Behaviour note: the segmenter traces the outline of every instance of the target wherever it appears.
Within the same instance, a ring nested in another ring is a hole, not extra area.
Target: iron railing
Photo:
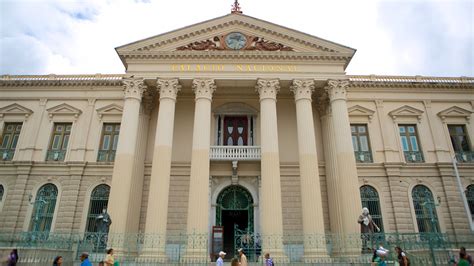
[[[48,150],[47,152],[46,161],[64,161],[66,153],[66,151],[64,150]]]
[[[11,161],[13,159],[15,151],[15,149],[0,149],[1,160],[6,161]]]
[[[461,163],[468,162],[474,162],[474,151],[460,151],[455,153],[457,162]]]
[[[21,265],[50,265],[56,255],[62,255],[67,266],[78,262],[80,253],[87,252],[91,261],[97,263],[105,258],[105,248],[110,247],[114,248],[117,260],[123,265],[209,265],[211,260],[208,234],[192,234],[179,233],[163,235],[143,234],[107,234],[99,233],[77,234],[70,234],[39,232],[24,232],[20,233],[4,232],[0,234],[0,253],[1,258],[13,248],[18,248]],[[372,255],[372,250],[362,250],[362,238],[360,234],[346,235],[327,234],[323,235],[305,235],[289,232],[283,235],[263,235],[256,233],[248,234],[244,232],[235,236],[233,249],[243,248],[253,265],[261,264],[262,256],[265,252],[279,250],[284,251],[279,255],[271,254],[278,265],[313,265],[317,264],[332,265],[369,265]],[[390,251],[389,255],[385,258],[390,266],[396,261],[395,246],[400,246],[408,255],[412,265],[448,265],[453,255],[458,252],[460,245],[469,248],[474,247],[474,234],[467,233],[460,236],[438,233],[381,233],[369,235],[369,246],[373,248],[381,245]],[[319,256],[306,256],[307,251],[319,251]]]
[[[423,155],[421,151],[404,151],[404,155],[406,162],[414,163],[419,162],[424,162]]]
[[[356,161],[360,163],[372,163],[373,161],[372,155],[370,151],[356,151],[354,152]]]

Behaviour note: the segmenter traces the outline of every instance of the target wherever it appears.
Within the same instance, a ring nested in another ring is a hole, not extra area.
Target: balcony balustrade
[[[459,163],[474,162],[474,152],[472,151],[458,151],[454,154],[456,155],[456,159]]]
[[[424,162],[423,156],[421,151],[404,151],[404,154],[406,162],[411,163],[415,163]]]
[[[235,161],[233,160],[242,161],[257,161],[261,159],[261,150],[260,146],[210,146],[210,160],[219,161]]]

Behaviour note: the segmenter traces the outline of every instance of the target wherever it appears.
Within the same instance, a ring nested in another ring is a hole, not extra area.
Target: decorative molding
[[[54,116],[71,116],[75,118],[73,119],[77,119],[82,113],[81,110],[70,105],[66,103],[64,103],[47,109],[48,115],[50,120],[52,120]]]
[[[276,96],[280,89],[280,83],[279,79],[258,79],[257,81],[256,90],[259,94],[260,100],[261,101],[265,99],[271,99],[276,100]]]
[[[349,108],[348,107],[348,112],[349,116],[356,117],[354,116],[363,117],[368,117],[370,123],[372,121],[375,111],[372,110],[359,105],[356,105]]]
[[[146,87],[144,83],[144,79],[142,78],[138,78],[130,77],[132,78],[123,79],[124,89],[124,97],[125,99],[130,98],[136,99],[140,101],[141,101],[143,94],[144,91]]]
[[[423,114],[425,112],[423,111],[407,105],[405,105],[389,112],[389,117],[390,115],[395,122],[398,116],[399,117],[416,117],[419,123],[420,122]]]
[[[449,108],[439,112],[437,115],[440,117],[443,122],[444,124],[448,118],[464,118],[468,124],[470,121],[471,115],[473,112],[459,107],[457,106],[453,106]]]
[[[261,37],[257,37],[249,35],[244,34],[246,39],[246,43],[240,50],[245,50],[250,51],[254,50],[259,51],[294,51],[293,48],[280,43],[268,41]],[[228,50],[235,50],[226,46],[225,40],[228,34],[216,36],[211,39],[204,40],[200,41],[196,41],[192,43],[182,46],[176,48],[177,51],[193,50],[202,51]]]
[[[331,111],[329,99],[329,96],[327,92],[324,88],[319,88],[315,90],[315,95],[316,109],[318,110],[320,117],[330,114]]]
[[[0,119],[5,118],[3,117],[11,115],[20,116],[24,116],[24,119],[27,120],[29,116],[33,113],[33,111],[25,107],[15,103],[14,103],[1,108],[0,109]]]
[[[78,75],[60,75],[51,74],[47,75],[0,75],[0,87],[5,86],[12,86],[16,87],[25,86],[118,86],[122,85],[122,79],[124,76],[124,74],[112,74]]]
[[[328,84],[325,88],[328,94],[329,98],[331,102],[337,100],[347,100],[347,88],[349,85],[349,80],[328,80]]]
[[[170,99],[176,102],[177,94],[181,89],[182,86],[179,84],[179,80],[175,78],[176,79],[157,79],[157,85],[160,96],[160,100],[165,98]]]
[[[213,94],[216,89],[216,85],[214,79],[194,79],[192,84],[192,88],[195,94],[195,99],[197,100],[202,98],[212,100],[212,96]]]
[[[249,105],[245,103],[237,102],[231,102],[219,106],[212,111],[216,115],[256,115],[258,114],[258,110]]]
[[[294,93],[295,101],[301,100],[302,99],[306,99],[311,101],[312,94],[315,89],[315,84],[314,80],[303,80],[295,79],[290,87],[290,90]]]
[[[102,120],[103,117],[106,116],[121,117],[123,112],[123,107],[119,105],[114,103],[100,108],[96,109],[96,111],[100,119]]]

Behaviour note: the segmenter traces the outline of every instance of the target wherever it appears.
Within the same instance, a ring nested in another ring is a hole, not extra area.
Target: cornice
[[[154,60],[158,59],[162,60],[185,59],[201,60],[206,59],[226,59],[233,60],[237,59],[246,60],[252,59],[263,60],[294,60],[303,61],[326,60],[339,60],[345,62],[350,59],[352,55],[349,53],[342,53],[334,54],[323,52],[291,52],[281,51],[275,52],[253,51],[231,51],[227,50],[223,51],[186,51],[162,51],[158,52],[136,51],[122,52],[121,55],[124,59],[137,60]]]
[[[114,74],[104,75],[100,74],[92,75],[59,75],[52,74],[48,75],[4,75],[0,76],[0,87],[4,87],[8,86],[13,87],[42,86],[51,86],[55,87],[66,86],[121,86],[123,77],[125,77],[125,74]]]
[[[368,75],[364,76],[358,75],[356,76],[348,76],[350,83],[349,87],[354,88],[425,88],[444,89],[449,88],[474,89],[474,77],[435,77],[413,76],[384,76]]]

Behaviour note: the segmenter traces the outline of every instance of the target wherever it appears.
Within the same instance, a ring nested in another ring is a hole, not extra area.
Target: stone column
[[[145,87],[143,79],[133,78],[123,80],[124,86],[124,103],[120,134],[116,154],[112,178],[108,209],[110,215],[113,222],[109,232],[109,242],[114,240],[114,238],[123,237],[123,234],[130,233],[138,233],[138,228],[133,221],[138,218],[132,215],[134,205],[130,204],[131,198],[136,196],[131,194],[131,190],[133,186],[134,178],[134,162],[138,132],[139,113],[142,97]],[[119,250],[121,247],[113,247]]]
[[[209,157],[211,125],[211,109],[212,95],[216,88],[215,83],[213,79],[195,79],[192,86],[195,93],[195,109],[194,118],[190,184],[187,220],[188,245],[185,260],[199,262],[206,261],[210,258],[207,253],[208,241],[209,206],[209,170],[210,164]]]
[[[300,171],[300,179],[302,206],[303,228],[303,232],[305,240],[304,247],[304,261],[311,262],[322,256],[327,255],[324,238],[324,225],[321,192],[316,145],[311,95],[315,88],[313,80],[294,80],[290,89],[294,93],[296,105],[297,121],[298,143]]]
[[[339,196],[340,216],[340,221],[337,221],[340,225],[344,239],[350,238],[355,240],[360,232],[360,226],[356,221],[362,210],[357,170],[353,148],[349,118],[347,108],[347,87],[350,81],[333,80],[329,80],[326,89],[329,97],[332,114],[333,134],[335,145],[335,154],[337,161],[337,172],[338,170],[337,184],[335,184],[340,192]],[[360,251],[356,244],[355,246],[356,241],[350,241],[352,245],[344,250],[347,252]]]
[[[283,244],[282,240],[283,236],[282,206],[279,155],[277,125],[276,96],[280,88],[279,79],[258,79],[256,88],[259,94],[260,99],[261,145],[261,196],[260,201],[261,207],[260,218],[261,222],[262,244],[262,250],[268,251],[277,261],[282,261],[286,260],[283,250]]]
[[[165,250],[166,244],[167,217],[170,180],[171,162],[175,107],[177,94],[181,87],[179,83],[178,79],[158,79],[157,84],[160,95],[159,114],[158,112],[152,167],[150,182],[150,189],[148,199],[148,206],[146,218],[145,235],[145,245],[144,256],[149,256],[157,258],[160,260],[166,258]]]

